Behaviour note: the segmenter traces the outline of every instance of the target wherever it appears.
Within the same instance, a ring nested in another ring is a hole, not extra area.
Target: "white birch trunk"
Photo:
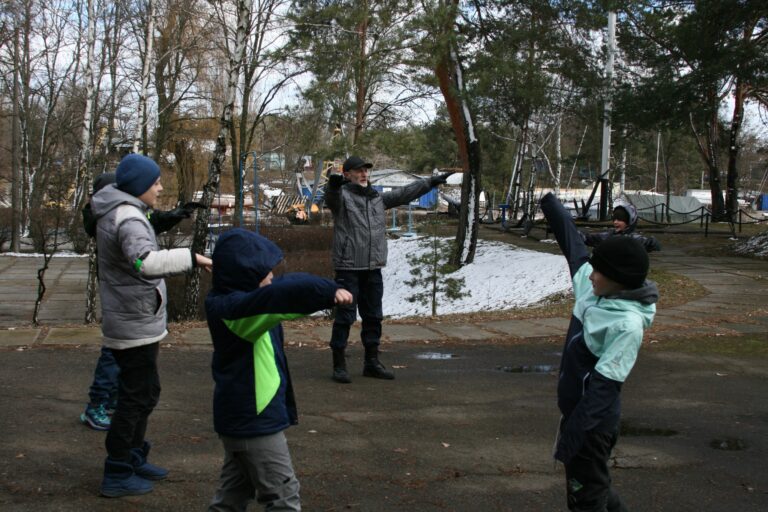
[[[209,167],[209,173],[208,182],[204,185],[201,201],[206,207],[203,211],[198,210],[192,247],[193,253],[204,253],[207,233],[207,224],[211,202],[218,187],[226,154],[226,140],[231,126],[237,87],[243,63],[249,19],[252,8],[252,0],[238,0],[238,22],[236,36],[235,50],[230,61],[226,99],[220,121],[220,125],[215,148]],[[200,288],[200,269],[196,268],[187,280],[185,298],[184,318],[188,320],[196,318]]]
[[[148,14],[145,50],[142,73],[142,79],[139,100],[138,116],[133,147],[133,152],[137,154],[145,123],[144,118],[146,114],[147,106],[147,92],[149,85],[150,71],[150,67],[153,51],[155,7],[153,0],[148,0],[147,6],[148,8]],[[145,153],[147,148],[143,148]]]

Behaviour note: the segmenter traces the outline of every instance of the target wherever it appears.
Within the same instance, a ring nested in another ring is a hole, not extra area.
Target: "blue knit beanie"
[[[157,180],[160,176],[160,169],[156,162],[145,156],[137,154],[129,154],[123,158],[117,167],[116,172],[116,180],[117,188],[124,192],[132,195],[138,197],[145,193]]]

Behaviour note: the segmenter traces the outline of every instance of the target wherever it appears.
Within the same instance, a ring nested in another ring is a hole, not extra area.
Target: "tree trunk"
[[[463,81],[463,70],[453,42],[448,52],[438,63],[435,70],[446,105],[458,146],[460,160],[465,173],[462,186],[460,213],[455,246],[451,261],[454,266],[459,267],[473,262],[476,247],[479,215],[480,175],[480,146],[476,135]]]
[[[230,63],[226,100],[220,120],[220,125],[215,148],[209,167],[207,183],[203,186],[203,192],[201,201],[206,208],[202,211],[198,211],[195,226],[192,248],[193,253],[204,254],[208,225],[208,220],[211,202],[220,182],[221,173],[226,154],[226,140],[231,128],[236,90],[242,64],[246,40],[247,26],[251,10],[251,0],[238,0],[238,20],[235,51]],[[200,293],[200,269],[196,268],[188,277],[186,283],[185,296],[184,319],[189,320],[196,318],[197,314],[198,300]]]
[[[12,209],[11,241],[10,250],[13,252],[20,252],[20,245],[22,221],[21,192],[21,181],[22,175],[19,158],[19,101],[20,97],[19,86],[19,27],[17,26],[14,31],[13,51],[14,55],[13,84],[12,91],[13,113],[11,121],[12,125],[11,136],[11,155],[12,177],[11,187]]]
[[[147,91],[149,86],[150,70],[150,65],[152,58],[154,35],[154,27],[155,9],[153,0],[148,0],[147,7],[147,28],[145,34],[145,48],[141,80],[141,86],[138,104],[137,123],[136,131],[134,137],[133,152],[138,154],[140,142],[142,146],[142,153],[147,154]]]
[[[717,150],[718,126],[717,113],[715,108],[715,113],[711,116],[707,125],[705,137],[706,141],[706,146],[702,143],[701,136],[696,129],[694,124],[692,115],[689,116],[692,133],[697,143],[697,149],[708,170],[711,195],[711,212],[713,220],[723,220],[725,213],[722,188],[720,178],[720,171],[718,165]]]
[[[727,214],[730,219],[735,219],[739,209],[738,202],[738,160],[740,148],[738,139],[743,120],[743,111],[746,87],[741,78],[737,78],[734,93],[734,105],[732,118],[729,133],[728,164],[726,179],[726,185],[725,206]]]
[[[358,28],[359,46],[359,60],[358,71],[355,82],[356,88],[356,100],[355,123],[353,137],[352,146],[355,147],[363,130],[364,124],[365,103],[367,94],[367,51],[366,47],[367,41],[368,17],[368,6],[367,1],[364,4],[364,18],[361,22]]]

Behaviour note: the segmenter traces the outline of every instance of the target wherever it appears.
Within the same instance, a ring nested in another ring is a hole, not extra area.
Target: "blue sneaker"
[[[104,476],[102,482],[100,492],[102,496],[113,498],[125,496],[141,495],[153,491],[153,483],[136,475],[130,463],[114,460],[108,457],[105,462]]]
[[[80,421],[91,428],[98,431],[108,431],[111,425],[111,420],[105,409],[103,404],[96,405],[88,404],[84,413],[80,415]]]

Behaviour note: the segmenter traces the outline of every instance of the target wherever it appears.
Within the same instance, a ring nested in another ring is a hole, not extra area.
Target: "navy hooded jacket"
[[[262,281],[283,258],[281,250],[269,240],[255,233],[239,228],[224,233],[218,240],[212,257],[213,269],[212,288],[205,300],[207,320],[214,347],[212,372],[215,383],[214,398],[214,427],[218,434],[241,438],[277,433],[298,422],[296,405],[285,353],[281,321],[298,318],[316,311],[333,307],[338,285],[330,280],[306,274],[290,274],[274,279],[270,285],[258,287]]]

